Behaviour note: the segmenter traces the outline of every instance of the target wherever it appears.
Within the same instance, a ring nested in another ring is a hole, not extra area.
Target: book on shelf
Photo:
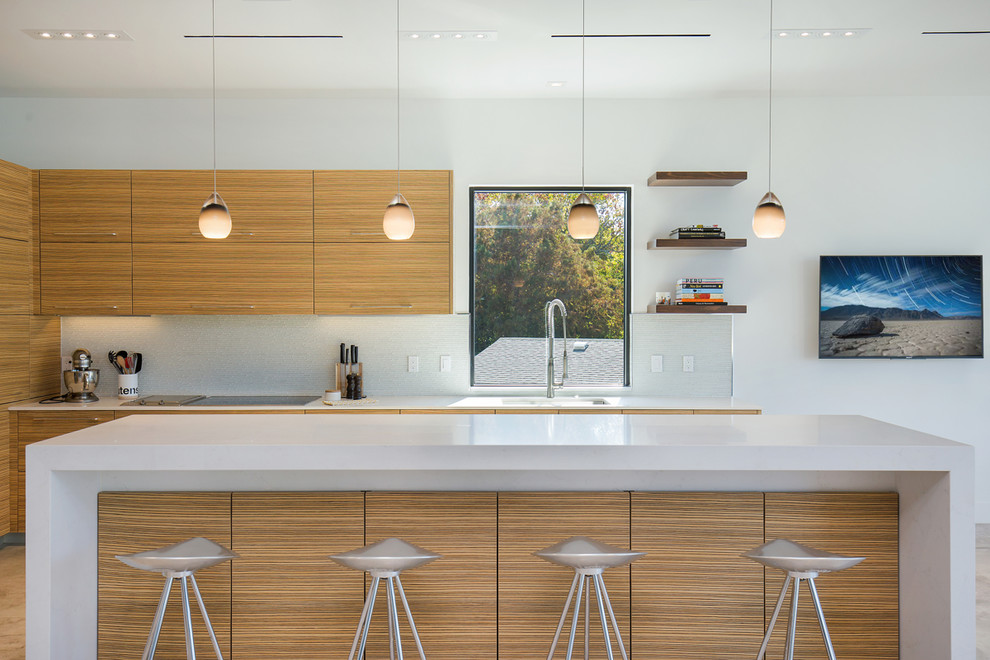
[[[676,301],[676,305],[693,306],[725,305],[729,304],[725,301],[709,300],[700,300],[696,301]]]
[[[724,284],[724,278],[680,278],[676,281],[678,285],[685,284]]]
[[[725,239],[725,232],[721,230],[695,230],[675,229],[670,232],[669,237],[673,239]]]
[[[721,293],[724,288],[720,285],[716,286],[700,287],[677,287],[677,292],[682,293]]]
[[[697,294],[677,294],[675,298],[677,301],[684,300],[723,300],[723,294],[719,293],[717,294],[699,293]]]

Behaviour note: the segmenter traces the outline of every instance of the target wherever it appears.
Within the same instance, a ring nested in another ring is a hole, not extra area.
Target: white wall
[[[590,184],[633,184],[633,310],[644,311],[655,290],[670,290],[677,276],[725,276],[731,300],[749,305],[749,314],[734,318],[734,394],[773,413],[861,413],[976,445],[978,475],[990,469],[990,443],[981,410],[990,388],[990,369],[986,360],[868,361],[817,360],[817,263],[820,254],[984,254],[990,242],[986,213],[990,205],[990,128],[990,98],[777,98],[774,107],[774,190],[786,205],[788,231],[777,241],[756,241],[749,228],[753,208],[767,188],[766,99],[671,101],[588,101],[587,179]],[[403,167],[452,169],[455,174],[455,308],[464,313],[468,304],[468,186],[476,184],[577,184],[580,178],[579,101],[409,101],[403,103]],[[156,168],[210,167],[209,101],[200,100],[0,99],[0,157],[31,167]],[[351,100],[259,101],[221,98],[218,103],[218,165],[222,168],[394,168],[394,109],[390,101]],[[722,224],[730,235],[751,238],[747,250],[705,253],[645,251],[645,241],[679,224],[701,222]],[[734,188],[646,188],[646,178],[655,170],[749,170],[750,180]],[[978,520],[990,523],[990,482],[979,482]]]

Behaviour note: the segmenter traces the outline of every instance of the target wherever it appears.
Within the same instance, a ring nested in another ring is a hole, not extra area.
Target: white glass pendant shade
[[[231,218],[227,207],[222,198],[217,193],[213,193],[204,203],[199,216],[199,228],[202,235],[207,238],[216,239],[224,239],[230,234],[232,226]]]
[[[581,193],[569,211],[567,223],[569,235],[575,239],[587,239],[594,238],[599,230],[600,222],[596,207],[585,193]]]
[[[772,192],[768,192],[761,200],[754,213],[753,220],[753,231],[758,238],[778,238],[784,233],[786,221],[785,213],[780,201]]]
[[[410,206],[401,194],[397,194],[386,208],[383,219],[383,231],[390,240],[407,240],[413,235],[415,227],[415,218]]]

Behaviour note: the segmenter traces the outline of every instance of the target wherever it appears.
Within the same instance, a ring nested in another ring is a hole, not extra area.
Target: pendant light
[[[753,230],[758,238],[778,238],[783,234],[786,222],[784,210],[780,201],[772,191],[771,179],[772,167],[772,121],[773,73],[773,0],[770,0],[769,61],[768,110],[768,191],[760,201],[754,213],[753,220]]]
[[[397,136],[396,157],[397,166],[396,170],[397,186],[396,194],[386,208],[383,218],[383,231],[390,240],[407,240],[413,235],[415,227],[415,220],[413,212],[408,203],[401,193],[401,166],[400,113],[400,67],[399,50],[400,44],[399,21],[399,0],[396,0],[396,132]]]
[[[585,0],[582,0],[581,75],[581,192],[570,209],[567,222],[569,235],[575,239],[587,239],[594,238],[599,231],[600,221],[596,208],[591,200],[585,192]]]
[[[228,208],[223,200],[217,192],[216,179],[216,84],[215,41],[216,37],[215,22],[215,0],[212,0],[212,22],[211,37],[212,59],[212,112],[213,122],[212,126],[213,158],[213,192],[204,203],[201,209],[199,217],[199,229],[204,238],[217,239],[224,239],[230,234],[232,223]]]

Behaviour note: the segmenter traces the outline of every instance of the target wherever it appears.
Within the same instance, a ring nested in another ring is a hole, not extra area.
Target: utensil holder
[[[139,397],[139,393],[138,374],[118,374],[118,399],[135,399]]]

